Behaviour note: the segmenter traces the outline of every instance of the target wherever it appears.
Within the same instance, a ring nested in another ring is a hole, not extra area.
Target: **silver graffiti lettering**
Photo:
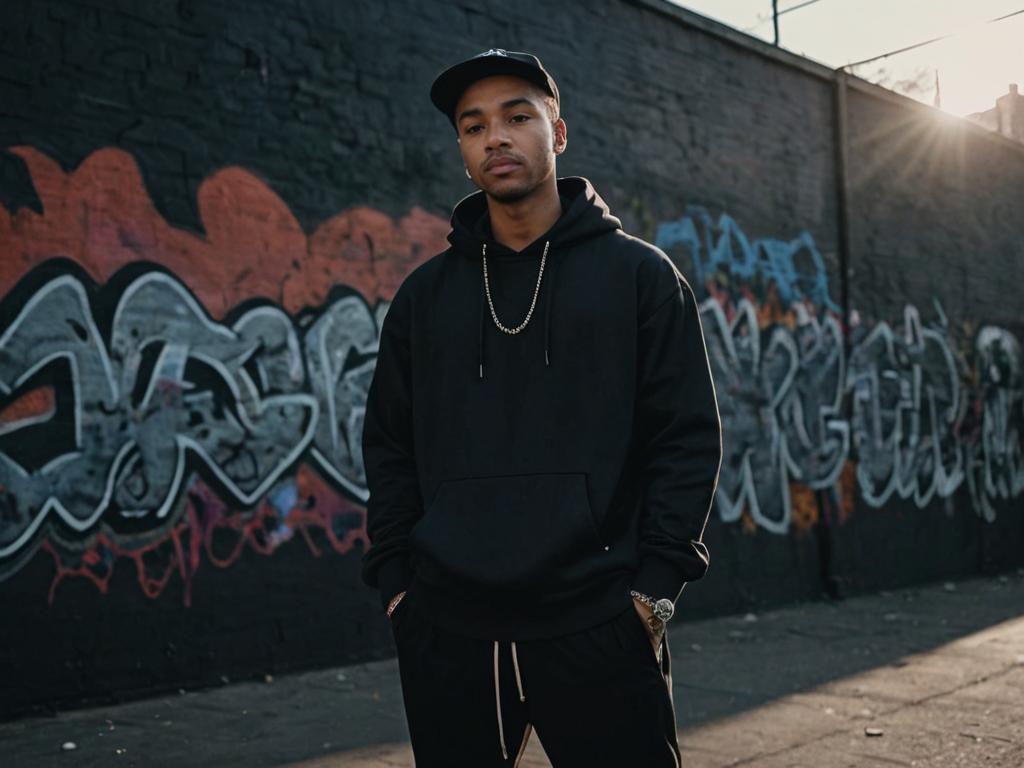
[[[270,304],[250,308],[229,325],[212,319],[179,280],[162,272],[149,272],[130,283],[121,294],[111,320],[109,344],[101,338],[85,287],[73,276],[58,277],[39,288],[0,338],[0,394],[9,401],[47,372],[63,406],[0,424],[5,449],[0,451],[0,578],[13,572],[36,550],[43,529],[70,547],[102,529],[115,536],[120,529],[162,528],[174,521],[192,472],[202,470],[229,502],[246,507],[257,504],[309,449],[323,472],[360,499],[367,498],[360,446],[364,403],[375,362],[378,329],[386,303],[371,311],[357,293],[335,301],[310,323],[303,337],[292,318]],[[34,465],[16,441],[24,429],[56,428],[45,462],[36,457]]]

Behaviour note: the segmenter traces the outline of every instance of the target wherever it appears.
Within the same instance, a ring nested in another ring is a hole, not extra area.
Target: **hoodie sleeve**
[[[382,605],[386,606],[391,597],[408,587],[412,577],[408,546],[409,531],[422,515],[423,504],[420,493],[414,454],[409,334],[410,317],[407,293],[400,286],[382,322],[376,365],[366,401],[362,438],[362,450],[369,494],[366,525],[371,545],[362,558],[362,579],[368,586],[379,588]]]
[[[638,322],[638,375],[636,427],[639,440],[641,482],[644,496],[641,511],[639,548],[640,564],[632,588],[656,598],[677,600],[686,582],[703,577],[709,565],[709,553],[702,539],[717,484],[722,454],[721,429],[717,404],[695,296],[688,283],[669,261],[676,283],[667,296],[662,295]]]

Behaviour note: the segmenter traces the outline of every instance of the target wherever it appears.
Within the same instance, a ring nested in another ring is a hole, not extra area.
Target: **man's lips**
[[[497,174],[506,173],[518,168],[521,164],[518,162],[509,158],[502,158],[488,163],[485,169],[489,172]]]

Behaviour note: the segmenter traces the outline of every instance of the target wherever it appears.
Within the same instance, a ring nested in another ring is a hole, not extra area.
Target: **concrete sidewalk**
[[[742,765],[761,768],[855,766],[987,766],[1005,768],[1024,766],[1024,571],[1007,576],[931,586],[825,603],[809,603],[759,614],[671,624],[669,631],[673,658],[674,695],[685,765],[694,768]],[[4,766],[262,766],[388,768],[413,766],[394,660],[302,674],[102,708],[0,724],[0,753]],[[550,766],[534,733],[522,766]],[[71,741],[77,748],[62,752],[62,743]]]

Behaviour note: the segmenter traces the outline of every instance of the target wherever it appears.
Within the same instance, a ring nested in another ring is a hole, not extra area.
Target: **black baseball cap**
[[[456,122],[454,112],[456,104],[464,91],[473,83],[483,78],[494,75],[513,75],[534,83],[560,103],[558,88],[550,74],[546,71],[538,58],[532,54],[501,49],[489,49],[450,67],[436,77],[430,91],[430,97],[436,108],[446,115],[454,126]]]

